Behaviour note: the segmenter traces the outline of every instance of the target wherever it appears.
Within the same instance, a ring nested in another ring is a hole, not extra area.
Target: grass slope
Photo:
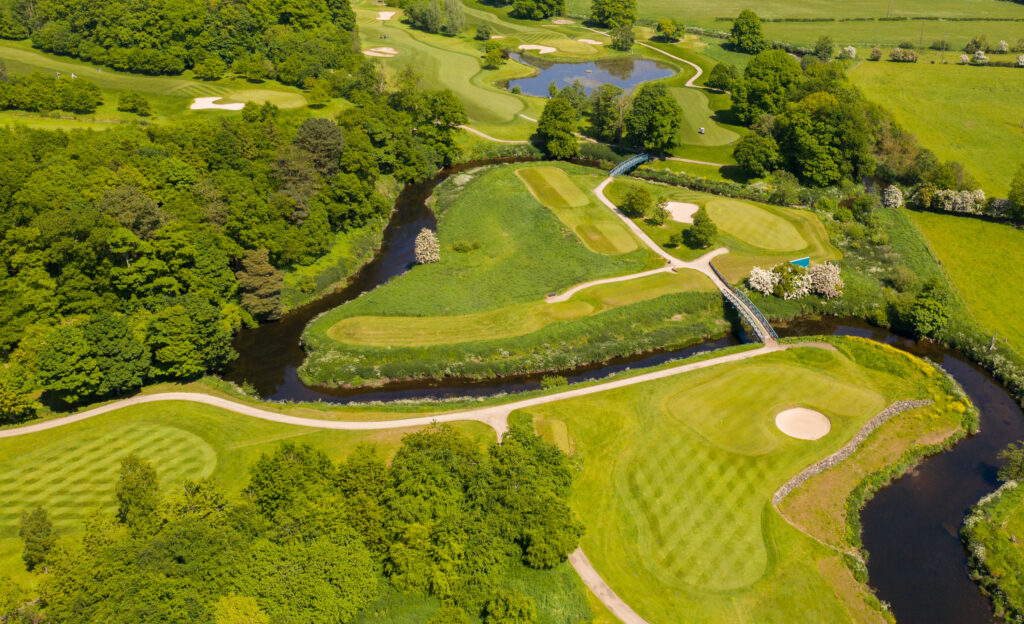
[[[1024,158],[1024,116],[1018,103],[1022,81],[1022,72],[1015,68],[983,67],[931,64],[929,60],[938,60],[938,53],[928,53],[916,64],[881,62],[861,62],[850,71],[850,79],[872,100],[882,105],[893,114],[897,121],[915,134],[923,146],[933,150],[940,159],[960,161],[989,195],[1006,196],[1012,176]],[[947,62],[954,63],[959,52],[947,54]],[[1024,23],[1017,27],[1024,34]]]
[[[979,583],[985,593],[993,599],[996,615],[1001,620],[1014,621],[1024,613],[1024,542],[1024,487],[1008,484],[999,489],[995,495],[985,497],[968,514],[962,533],[971,554],[972,575]]]
[[[1020,262],[1024,255],[1024,232],[1009,226],[968,218],[930,213],[912,212],[910,216],[937,255],[950,279],[978,323],[1007,341],[1019,354],[1024,354],[1024,326],[1020,321],[1024,295],[1016,285],[1024,281],[1024,265]]]
[[[685,613],[688,622],[825,622],[856,621],[840,592],[857,598],[857,588],[843,568],[835,569],[835,553],[787,524],[770,505],[771,494],[798,471],[839,448],[867,421],[891,401],[933,395],[938,374],[922,364],[909,364],[910,358],[881,347],[846,348],[847,340],[838,340],[841,352],[801,349],[715,367],[664,380],[525,410],[539,422],[562,421],[584,466],[572,502],[588,528],[582,544],[602,576],[623,599],[653,624],[679,621],[678,614]],[[824,412],[832,422],[832,431],[819,441],[799,441],[777,431],[772,418],[779,410],[802,405]]]

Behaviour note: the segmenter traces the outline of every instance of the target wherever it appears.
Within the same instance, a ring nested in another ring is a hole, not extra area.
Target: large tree
[[[790,91],[802,82],[803,74],[799,62],[781,50],[768,50],[755,55],[748,64],[742,80],[738,81],[733,90],[733,107],[738,117],[749,125],[765,114],[774,115],[784,110]]]
[[[56,541],[53,525],[48,513],[43,507],[37,505],[30,510],[25,512],[22,517],[19,535],[23,541],[23,548],[22,557],[27,569],[31,571],[46,561],[48,555]]]
[[[537,20],[549,18],[560,15],[564,15],[566,8],[565,0],[513,0],[511,14],[515,17]]]
[[[646,149],[659,151],[674,147],[678,141],[678,133],[683,120],[683,113],[681,108],[663,83],[646,83],[639,88],[633,99],[631,108],[624,119],[628,142]]]
[[[778,145],[772,136],[752,132],[743,136],[736,144],[733,151],[733,155],[740,167],[753,176],[762,176],[773,170],[782,163]]]
[[[135,533],[144,533],[155,528],[156,514],[160,501],[157,473],[151,464],[134,454],[130,454],[121,460],[120,476],[115,488],[117,504],[117,519]]]
[[[622,138],[623,111],[626,105],[626,100],[623,90],[615,85],[605,84],[593,90],[590,96],[590,127],[594,136],[604,142],[616,142]]]
[[[238,279],[241,293],[241,303],[243,308],[258,319],[271,319],[278,318],[281,313],[281,305],[280,296],[283,285],[283,273],[274,267],[269,261],[268,251],[264,249],[258,250],[248,250],[243,253],[241,270],[236,274]]]
[[[537,132],[543,143],[545,152],[549,157],[557,159],[568,159],[577,156],[579,152],[578,140],[576,136],[579,122],[578,112],[566,98],[559,96],[548,100],[540,118]]]
[[[1024,223],[1024,164],[1018,168],[1018,169],[1012,181],[1008,196],[1009,206],[1009,213],[1010,218],[1019,223]]]
[[[729,42],[736,50],[749,54],[756,54],[768,48],[769,45],[763,34],[760,18],[754,11],[745,8],[734,21],[729,37]]]
[[[591,21],[600,26],[612,29],[632,25],[636,20],[636,0],[592,0],[591,7]]]

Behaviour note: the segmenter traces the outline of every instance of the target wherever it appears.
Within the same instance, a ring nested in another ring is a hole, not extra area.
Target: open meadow
[[[916,443],[917,438],[890,434],[908,426],[920,433],[940,432],[942,437],[959,429],[960,412],[941,375],[931,367],[898,352],[857,339],[837,339],[838,352],[810,347],[766,356],[748,362],[728,364],[667,379],[525,410],[541,428],[560,423],[566,443],[583,462],[583,470],[572,501],[589,528],[581,544],[601,575],[630,606],[652,624],[678,622],[678,613],[700,622],[800,622],[883,621],[834,551],[791,526],[771,504],[772,494],[798,471],[842,447],[867,420],[898,399],[933,398],[936,405],[899,415],[868,439],[885,441],[889,449],[898,453]],[[805,406],[827,415],[832,430],[819,440],[798,440],[782,434],[772,420],[779,411]],[[824,509],[809,505],[842,527],[846,509],[840,504],[859,479],[823,498]],[[871,453],[868,470],[891,463],[892,457]],[[841,538],[834,546],[845,552],[849,547]],[[813,510],[797,509],[800,520]]]

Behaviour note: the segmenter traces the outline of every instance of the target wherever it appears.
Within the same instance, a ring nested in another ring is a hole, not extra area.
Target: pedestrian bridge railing
[[[651,156],[647,154],[639,154],[634,156],[633,156],[614,167],[609,173],[610,177],[615,177],[627,173],[633,169],[650,160]]]
[[[744,319],[752,328],[760,342],[778,341],[778,335],[764,315],[750,299],[741,291],[730,284],[713,263],[709,263],[711,268],[726,287],[723,293],[728,301],[733,305]]]

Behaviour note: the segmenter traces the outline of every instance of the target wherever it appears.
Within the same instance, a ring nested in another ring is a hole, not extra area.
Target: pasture
[[[707,249],[692,249],[672,242],[673,238],[690,226],[667,219],[663,225],[656,225],[641,219],[635,220],[652,239],[673,255],[682,259],[691,260],[712,249],[725,246],[731,252],[714,259],[715,266],[733,283],[742,280],[753,266],[768,266],[806,256],[810,256],[814,262],[839,259],[842,255],[830,242],[824,226],[815,214],[808,211],[720,197],[707,193],[643,181],[636,178],[619,178],[607,188],[607,195],[616,205],[622,202],[631,186],[645,185],[657,201],[673,201],[690,203],[705,207],[719,229],[719,234]]]
[[[870,100],[879,103],[892,113],[898,122],[916,135],[921,145],[930,149],[942,160],[958,160],[975,177],[987,194],[1005,197],[1013,174],[1024,160],[1024,113],[1018,105],[1023,71],[1013,68],[962,66],[955,64],[960,52],[946,53],[947,64],[930,64],[932,60],[939,61],[940,53],[929,52],[917,64],[860,61],[849,73],[850,78]]]
[[[639,614],[653,624],[676,622],[681,612],[694,622],[828,622],[881,620],[864,602],[863,593],[834,552],[788,524],[770,504],[772,493],[801,469],[837,450],[869,419],[894,400],[932,396],[943,406],[948,398],[938,372],[906,355],[853,338],[835,342],[840,350],[801,349],[718,366],[667,379],[524,410],[539,423],[565,423],[569,440],[583,464],[572,504],[588,527],[582,546],[604,579]],[[832,432],[815,442],[788,438],[773,425],[776,412],[798,405],[826,413],[832,424]],[[926,430],[959,422],[955,414],[936,408],[907,413],[891,421],[920,420]]]
[[[1024,296],[1019,289],[1012,286],[1024,278],[1024,267],[1020,260],[1024,253],[1024,232],[1010,226],[957,216],[920,212],[910,212],[911,218],[923,234],[971,314],[982,327],[997,335],[997,339],[1007,341],[1017,353],[1024,354],[1024,326],[1021,322],[1020,310],[1024,305]]]

